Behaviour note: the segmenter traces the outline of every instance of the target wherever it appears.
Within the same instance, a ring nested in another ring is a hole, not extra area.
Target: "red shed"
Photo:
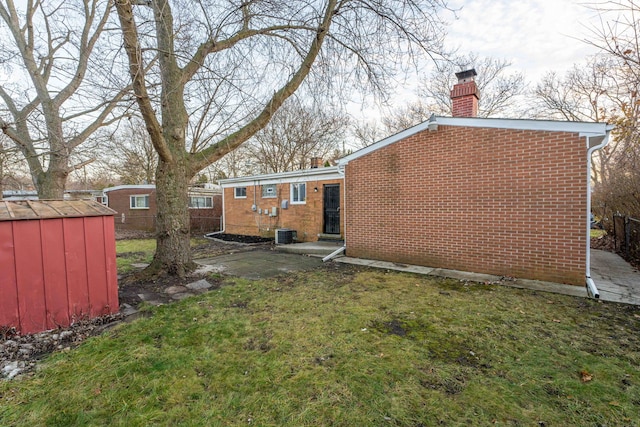
[[[119,308],[117,282],[113,210],[94,201],[77,200],[73,201],[0,201],[0,327],[15,327],[21,333],[32,333],[67,326],[80,319],[96,317],[117,312]]]

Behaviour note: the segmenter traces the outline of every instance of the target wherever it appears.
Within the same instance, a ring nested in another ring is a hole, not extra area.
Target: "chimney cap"
[[[455,73],[455,74],[458,79],[459,83],[470,80],[474,80],[474,77],[478,75],[476,71],[473,67],[472,69],[467,70]]]

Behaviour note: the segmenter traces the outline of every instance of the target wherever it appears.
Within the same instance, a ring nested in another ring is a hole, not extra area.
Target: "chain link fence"
[[[627,216],[616,214],[613,222],[615,247],[616,251],[620,253],[628,260],[632,261],[636,264],[640,263],[640,220]]]
[[[151,232],[155,231],[156,221],[156,215],[120,216],[116,215],[115,220],[115,231],[134,231]],[[222,226],[222,216],[192,216],[190,223],[190,229],[192,234],[203,234],[220,231]]]

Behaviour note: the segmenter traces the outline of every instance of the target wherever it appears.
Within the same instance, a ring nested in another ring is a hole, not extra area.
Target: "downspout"
[[[600,143],[591,147],[589,135],[586,137],[588,150],[587,155],[587,193],[586,238],[586,286],[587,292],[590,297],[598,299],[600,296],[599,292],[591,276],[591,254],[590,241],[591,219],[591,176],[592,154],[597,150],[604,148],[609,142],[609,137],[611,128],[607,125],[606,133]]]
[[[220,231],[216,232],[209,233],[203,236],[206,238],[212,239],[214,238],[209,236],[214,236],[216,235],[225,233],[226,226],[225,211],[225,192],[223,187],[222,192],[222,213],[221,220],[222,222]]]
[[[346,249],[347,242],[346,237],[346,232],[347,220],[345,215],[343,219],[344,242],[342,247],[339,248],[330,254],[321,259],[324,263],[334,258],[344,252]],[[342,187],[343,189],[343,193],[344,207],[341,209],[346,213],[346,205],[347,201],[346,192],[346,183],[344,165],[339,165],[337,169],[339,174],[343,176],[343,183]]]

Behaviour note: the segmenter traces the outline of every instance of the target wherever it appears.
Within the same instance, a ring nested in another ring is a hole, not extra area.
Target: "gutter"
[[[589,296],[593,298],[599,299],[600,295],[598,290],[591,276],[591,254],[590,241],[591,219],[591,208],[592,204],[591,197],[591,176],[592,154],[597,150],[604,148],[609,142],[610,132],[613,128],[613,126],[606,126],[606,134],[597,136],[586,136],[588,152],[587,153],[587,208],[586,223],[587,227],[586,236],[586,289]],[[597,139],[592,147],[591,138],[602,139],[598,142]]]

